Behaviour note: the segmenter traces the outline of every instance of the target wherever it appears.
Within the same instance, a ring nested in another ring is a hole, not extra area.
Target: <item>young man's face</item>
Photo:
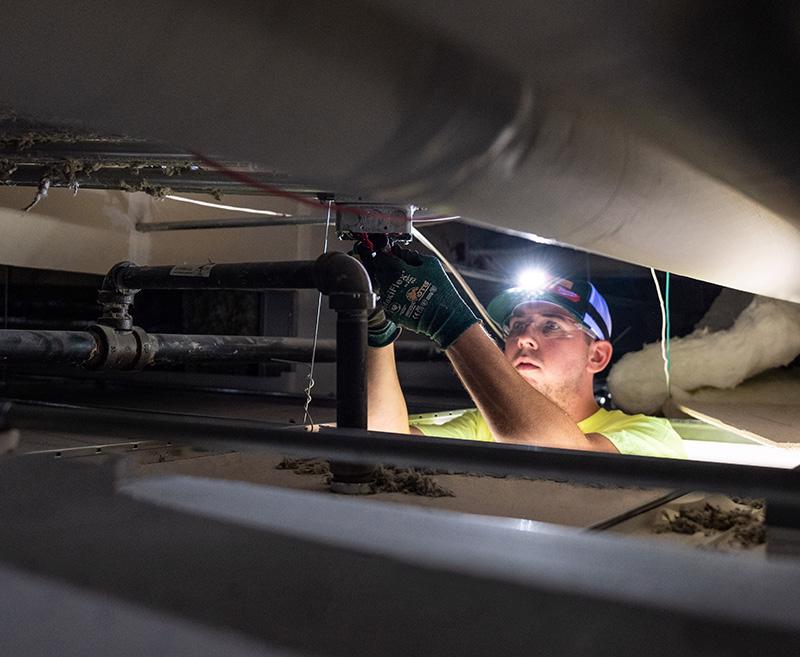
[[[535,301],[520,305],[509,320],[509,334],[505,340],[504,353],[511,364],[529,383],[556,403],[571,396],[589,381],[597,370],[593,363],[594,340],[578,324],[568,312],[553,304]]]

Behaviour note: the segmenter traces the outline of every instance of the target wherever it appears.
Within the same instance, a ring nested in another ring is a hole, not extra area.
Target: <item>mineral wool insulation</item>
[[[706,328],[696,330],[688,336],[671,340],[671,382],[673,396],[680,396],[681,392],[691,392],[702,387],[732,388],[748,378],[768,369],[789,364],[800,352],[800,305],[762,297],[756,297],[741,313],[730,328],[713,332]],[[652,413],[660,409],[668,397],[660,341],[644,345],[641,351],[626,354],[612,369],[608,378],[608,385],[617,405],[628,412]]]

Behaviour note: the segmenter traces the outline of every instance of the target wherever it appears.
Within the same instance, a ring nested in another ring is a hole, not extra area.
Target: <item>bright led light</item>
[[[520,273],[517,278],[517,287],[534,290],[538,290],[544,288],[549,281],[550,277],[548,273],[542,269],[529,269],[521,272]]]

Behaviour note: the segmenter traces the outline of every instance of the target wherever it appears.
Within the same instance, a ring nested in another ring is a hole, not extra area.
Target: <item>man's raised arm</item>
[[[390,344],[383,347],[369,347],[367,357],[368,417],[368,428],[372,430],[399,433],[421,433],[409,425],[407,407],[397,373],[394,351],[394,345]]]
[[[597,449],[591,438],[584,435],[564,411],[527,383],[506,360],[479,324],[476,317],[458,294],[437,259],[397,249],[394,256],[379,251],[371,264],[381,287],[381,304],[388,320],[429,337],[446,352],[465,386],[498,440],[572,449]],[[378,370],[386,369],[376,381],[376,395],[386,412],[386,405],[397,404],[402,397],[399,386],[389,381],[390,375],[397,381],[393,353],[371,355]],[[392,414],[392,423],[400,424],[396,414]],[[372,373],[368,381],[372,385]]]

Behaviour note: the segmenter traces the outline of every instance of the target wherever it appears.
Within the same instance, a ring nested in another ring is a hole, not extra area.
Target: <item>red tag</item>
[[[559,285],[555,285],[552,289],[553,292],[576,303],[580,302],[581,298],[578,294]]]

